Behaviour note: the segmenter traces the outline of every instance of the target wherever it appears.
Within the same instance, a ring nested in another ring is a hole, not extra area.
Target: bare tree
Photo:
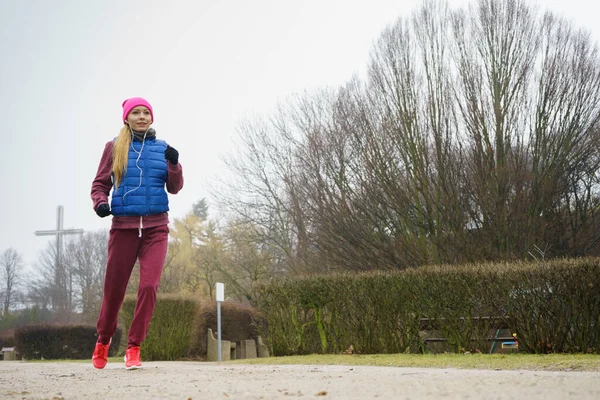
[[[196,251],[206,243],[206,219],[194,212],[198,203],[194,206],[192,211],[182,218],[174,219],[173,223],[170,230],[170,237],[169,248],[166,259],[160,286],[161,290],[173,292],[180,291],[184,291],[194,293],[205,293],[207,289],[204,285],[202,280],[198,278],[198,266],[196,262]]]
[[[97,317],[102,297],[103,281],[107,257],[108,231],[99,231],[97,232],[88,232],[81,236],[69,240],[61,253],[60,267],[58,271],[59,278],[57,281],[56,248],[55,243],[49,243],[48,248],[41,253],[37,262],[35,275],[31,280],[27,296],[29,301],[42,308],[50,307],[54,318],[61,321],[72,321],[76,313],[81,315],[76,318],[86,321],[93,321]]]
[[[2,283],[2,287],[0,292],[1,296],[3,314],[4,316],[8,315],[11,309],[15,306],[19,296],[19,288],[22,282],[23,270],[24,264],[22,256],[13,248],[9,248],[3,252],[0,258],[0,278]]]
[[[224,250],[224,246],[222,238],[218,233],[214,223],[210,222],[206,224],[205,239],[202,245],[195,247],[193,256],[194,268],[187,277],[196,282],[202,282],[205,286],[207,294],[210,298],[214,298],[214,291],[217,283],[220,279],[227,263],[227,256]]]
[[[71,311],[69,308],[69,299],[70,297],[68,284],[69,280],[68,272],[63,263],[64,257],[59,260],[60,265],[56,265],[57,255],[56,242],[49,242],[47,248],[40,253],[38,260],[35,264],[35,276],[31,280],[28,295],[29,300],[42,308],[49,306],[55,319],[62,321],[67,321],[71,316]]]
[[[97,317],[101,303],[103,290],[103,283],[106,264],[108,256],[108,231],[102,230],[95,232],[87,232],[79,238],[72,239],[66,244],[65,257],[65,263],[68,273],[70,311],[80,311],[86,321],[94,321]]]
[[[291,160],[296,140],[287,120],[287,111],[283,106],[269,121],[258,119],[242,123],[239,128],[241,143],[238,148],[239,153],[224,160],[232,175],[230,180],[221,180],[221,186],[212,190],[220,209],[232,219],[246,221],[258,228],[257,233],[261,234],[263,242],[272,248],[273,253],[278,253],[278,259],[283,262],[278,266],[292,273],[300,273],[302,268],[297,256],[306,246],[306,229],[301,220],[294,220],[289,209],[295,205],[290,202],[287,190],[292,184],[291,177],[295,174]]]
[[[597,45],[592,43],[588,33],[575,29],[571,23],[546,13],[541,21],[540,67],[537,73],[534,99],[536,110],[532,117],[529,146],[530,161],[532,174],[527,223],[528,242],[546,243],[562,253],[577,255],[583,254],[591,238],[580,234],[594,227],[597,213],[598,189],[596,174],[600,166],[598,156],[599,135],[598,124],[600,116],[600,69]]]
[[[267,282],[269,279],[281,275],[278,272],[276,256],[271,253],[271,248],[260,239],[264,236],[257,232],[257,227],[247,222],[241,221],[230,221],[222,234],[223,238],[224,250],[226,257],[220,272],[225,284],[229,287],[228,291],[242,301],[247,300],[251,302],[257,297],[259,284]]]
[[[535,245],[550,249],[549,256],[588,254],[600,241],[597,231],[600,197],[597,172],[600,166],[600,61],[597,48],[586,33],[550,13],[540,14],[523,0],[477,0],[469,8],[452,11],[443,0],[428,0],[409,18],[402,18],[383,31],[371,54],[366,82],[354,78],[342,87],[295,97],[269,117],[240,125],[241,151],[230,158],[228,164],[235,178],[220,201],[236,220],[261,228],[262,243],[281,251],[289,273],[326,271],[401,268],[430,263],[452,263],[490,259],[524,258]]]

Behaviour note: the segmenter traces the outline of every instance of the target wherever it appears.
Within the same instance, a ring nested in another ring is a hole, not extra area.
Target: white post
[[[222,361],[222,354],[221,331],[221,304],[224,300],[224,283],[216,283],[216,289],[217,311],[217,320],[218,342],[218,362]]]

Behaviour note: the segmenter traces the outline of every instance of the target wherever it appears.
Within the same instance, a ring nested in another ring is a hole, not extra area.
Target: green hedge
[[[436,266],[396,272],[378,272],[289,279],[271,282],[261,288],[257,304],[265,316],[271,348],[275,355],[343,352],[350,344],[360,353],[424,352],[426,348],[423,340],[425,328],[447,339],[451,351],[479,351],[490,347],[490,334],[499,326],[508,327],[517,333],[521,351],[536,353],[561,352],[600,352],[600,261],[592,258],[534,263],[492,263],[457,266]]]
[[[154,312],[145,341],[141,345],[143,359],[148,361],[157,360],[174,360],[191,356],[191,348],[197,346],[193,343],[194,335],[194,328],[198,323],[196,319],[198,314],[200,302],[194,297],[166,294],[158,295]],[[136,296],[127,296],[121,309],[120,316],[121,325],[128,329],[133,318],[136,301]]]
[[[518,278],[514,280],[508,303],[508,312],[511,317],[511,323],[518,335],[520,349],[531,353],[573,352],[583,352],[587,353],[600,352],[600,268],[598,259],[585,259],[553,263],[519,271]]]
[[[168,294],[159,294],[146,339],[141,346],[143,360],[173,360],[189,358],[202,358],[206,356],[207,330],[211,327],[216,334],[217,326],[216,301],[187,296]],[[266,330],[260,313],[250,306],[236,301],[227,301],[222,303],[222,339],[234,341],[255,338],[262,332]],[[128,328],[132,321],[136,300],[136,296],[127,296],[123,304],[120,315],[121,326]]]
[[[97,339],[96,327],[89,325],[62,325],[41,324],[37,325],[28,325],[15,328],[14,341],[16,349],[23,358],[28,359],[91,359]],[[118,349],[121,336],[121,330],[117,329],[112,341],[109,353],[110,356],[114,356]]]

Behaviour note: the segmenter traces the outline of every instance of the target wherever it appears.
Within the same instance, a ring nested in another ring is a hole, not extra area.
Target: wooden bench
[[[500,336],[499,334],[503,329],[506,335],[506,331],[510,328],[507,322],[508,318],[507,316],[485,316],[481,317],[473,317],[469,319],[463,317],[459,317],[455,320],[458,322],[470,322],[476,324],[485,326],[491,330],[496,331],[496,335],[485,338],[472,338],[470,342],[480,342],[484,341],[492,344],[490,348],[490,353],[494,352],[495,349],[498,342],[514,342],[515,340],[514,336]],[[445,322],[447,318],[420,318],[420,329],[422,333],[426,333],[428,331],[439,331],[441,323]],[[449,338],[436,336],[435,334],[440,332],[434,332],[434,337],[422,336],[421,340],[424,344],[431,343],[441,343],[448,342]]]

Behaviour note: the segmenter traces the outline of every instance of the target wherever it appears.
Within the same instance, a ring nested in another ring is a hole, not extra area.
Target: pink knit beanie
[[[152,121],[154,123],[154,118],[153,111],[152,107],[148,101],[143,98],[139,97],[133,97],[128,99],[127,99],[122,103],[123,109],[123,117],[122,115],[123,122],[126,122],[128,114],[130,113],[132,109],[138,106],[143,106],[147,107],[151,115]]]

